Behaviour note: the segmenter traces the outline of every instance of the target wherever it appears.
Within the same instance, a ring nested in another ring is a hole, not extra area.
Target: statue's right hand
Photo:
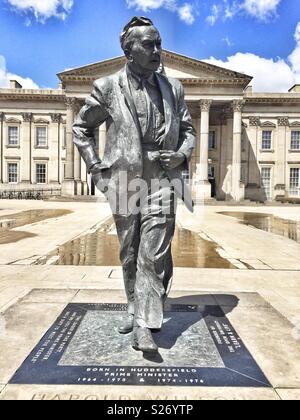
[[[91,172],[92,176],[98,174],[102,172],[100,171],[104,168],[100,165],[102,164],[100,162],[95,164],[90,168],[90,174]]]

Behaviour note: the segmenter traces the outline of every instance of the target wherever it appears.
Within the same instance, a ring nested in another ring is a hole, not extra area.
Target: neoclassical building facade
[[[185,175],[190,180],[195,198],[241,201],[246,199],[260,202],[276,200],[281,197],[300,197],[300,86],[296,85],[286,93],[252,93],[250,76],[215,66],[164,50],[163,57],[166,75],[180,79],[185,89],[186,99],[197,133],[197,143],[190,166],[189,172]],[[0,89],[0,191],[55,189],[63,195],[93,195],[97,193],[84,164],[72,142],[72,127],[75,116],[92,88],[92,84],[95,79],[118,71],[126,63],[123,56],[59,73],[60,85],[58,90],[26,90],[13,80],[9,89]],[[101,158],[104,151],[106,136],[105,123],[95,132],[96,146]]]

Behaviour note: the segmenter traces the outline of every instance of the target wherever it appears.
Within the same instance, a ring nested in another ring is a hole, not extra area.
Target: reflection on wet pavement
[[[112,217],[98,229],[65,244],[39,262],[40,264],[75,265],[116,266],[120,265],[119,256],[119,244]],[[175,267],[212,268],[237,268],[228,261],[220,256],[217,251],[218,247],[216,243],[204,240],[196,233],[177,227],[173,243],[172,250]]]
[[[13,243],[22,240],[22,239],[36,236],[35,234],[27,232],[17,231],[12,230],[12,229],[30,224],[36,223],[48,219],[53,218],[60,217],[64,215],[72,213],[71,211],[58,209],[59,210],[52,209],[48,210],[40,209],[35,209],[13,214],[0,216],[0,244],[4,244]]]
[[[300,243],[300,222],[284,219],[275,216],[271,214],[257,213],[235,212],[220,212],[219,214],[236,218],[243,224],[252,226],[258,229],[275,234],[286,237]]]

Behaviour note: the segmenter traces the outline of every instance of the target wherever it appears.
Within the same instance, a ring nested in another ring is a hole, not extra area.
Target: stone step
[[[49,197],[45,197],[44,200],[47,201],[66,202],[99,202],[104,203],[107,201],[104,197],[96,196],[92,196],[84,195],[82,196],[63,196]]]

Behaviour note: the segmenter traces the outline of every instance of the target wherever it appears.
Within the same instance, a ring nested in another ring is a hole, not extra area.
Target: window
[[[16,163],[8,163],[8,183],[18,183],[18,164]]]
[[[294,150],[300,150],[300,131],[292,131],[291,134],[291,149]]]
[[[265,197],[269,202],[272,198],[272,178],[271,180],[272,171],[271,167],[263,167],[261,170],[261,183],[262,189],[265,195]]]
[[[272,148],[272,131],[263,131],[262,134],[262,149],[265,150],[271,150]]]
[[[45,184],[46,182],[46,164],[36,164],[36,183],[41,184]]]
[[[47,146],[47,131],[46,127],[36,127],[36,146],[38,147],[42,147]]]
[[[291,168],[290,171],[290,192],[289,190],[290,195],[299,196],[300,194],[300,168]]]
[[[215,176],[215,168],[214,166],[210,166],[209,164],[208,171],[208,177],[210,178],[214,178]]]
[[[247,167],[244,165],[242,165],[241,168],[241,181],[245,184],[247,184]]]
[[[19,143],[19,128],[16,126],[9,126],[8,129],[8,145],[11,146],[17,146]]]
[[[216,132],[214,131],[210,131],[209,134],[209,149],[215,149],[216,147]]]

